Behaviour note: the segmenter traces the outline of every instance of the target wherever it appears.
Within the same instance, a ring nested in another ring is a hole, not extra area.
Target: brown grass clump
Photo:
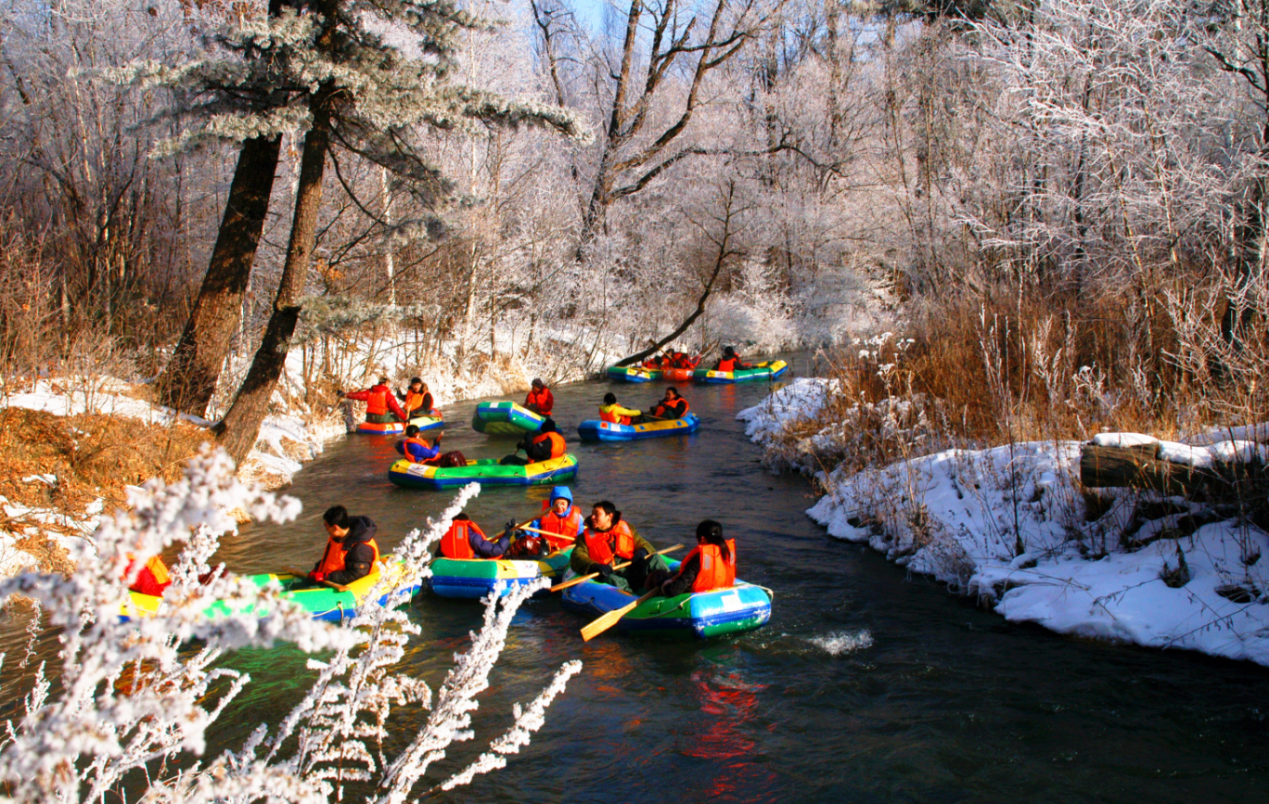
[[[194,455],[209,436],[205,429],[182,423],[166,426],[148,424],[135,420],[95,414],[60,417],[48,413],[17,408],[0,408],[0,494],[12,503],[77,520],[86,519],[88,505],[98,498],[104,499],[107,510],[125,505],[127,486],[140,484],[155,476],[172,482],[180,478],[182,462]],[[71,567],[64,549],[42,536],[48,531],[78,534],[69,522],[64,527],[25,515],[17,517],[0,516],[0,528],[18,536],[18,547],[36,558],[44,571],[68,571]],[[57,478],[53,485],[37,480],[22,482],[25,477],[49,474]],[[23,534],[28,527],[38,528],[40,535]]]

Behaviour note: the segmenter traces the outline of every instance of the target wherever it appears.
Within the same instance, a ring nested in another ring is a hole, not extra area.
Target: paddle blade
[[[614,626],[624,616],[657,593],[657,589],[642,596],[633,602],[617,610],[607,613],[581,629],[581,634],[584,641],[588,641]]]

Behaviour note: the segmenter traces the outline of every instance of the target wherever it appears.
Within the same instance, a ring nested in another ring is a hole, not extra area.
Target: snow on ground
[[[1255,526],[1219,516],[1205,505],[1124,489],[1094,491],[1098,508],[1093,511],[1078,484],[1079,442],[1018,443],[984,450],[946,450],[849,475],[843,468],[814,474],[826,493],[807,513],[835,538],[867,544],[914,572],[934,576],[958,592],[979,596],[1010,621],[1037,623],[1057,632],[1126,641],[1150,647],[1176,647],[1269,665],[1269,562],[1259,560],[1269,551],[1269,535]],[[823,411],[825,380],[800,380],[739,415],[752,439],[768,448],[798,418]],[[1255,441],[1201,441],[1199,446],[1122,433],[1098,436],[1097,444],[1159,447],[1160,457],[1207,467],[1218,461],[1264,455]],[[1232,435],[1254,438],[1251,429]]]

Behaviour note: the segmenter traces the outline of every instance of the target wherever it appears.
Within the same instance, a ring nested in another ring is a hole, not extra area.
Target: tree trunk
[[[172,358],[157,383],[159,403],[197,417],[205,414],[235,332],[239,326],[242,307],[256,251],[263,231],[279,156],[281,140],[279,136],[269,139],[256,137],[242,144],[218,236],[200,292]]]
[[[158,403],[200,417],[205,415],[235,331],[238,327],[256,251],[263,232],[280,151],[281,136],[271,138],[255,137],[242,143],[218,236],[200,292],[172,358],[157,383]],[[279,17],[287,0],[269,0],[269,17]]]
[[[322,91],[315,96],[313,106],[314,124],[305,137],[293,221],[283,273],[263,340],[255,355],[250,369],[231,407],[216,429],[218,442],[239,463],[252,448],[268,410],[269,401],[285,366],[290,340],[295,330],[301,310],[299,302],[315,243],[316,231],[322,196],[322,182],[330,132],[330,91]]]

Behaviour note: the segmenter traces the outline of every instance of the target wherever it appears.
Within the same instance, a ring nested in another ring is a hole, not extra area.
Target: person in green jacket
[[[610,501],[601,501],[595,505],[590,516],[585,520],[583,533],[577,537],[569,566],[577,575],[599,574],[597,581],[615,586],[625,591],[642,590],[649,573],[656,570],[668,573],[668,566],[663,557],[656,555],[656,549],[638,534]],[[614,569],[615,565],[630,561],[630,567],[621,570]]]

